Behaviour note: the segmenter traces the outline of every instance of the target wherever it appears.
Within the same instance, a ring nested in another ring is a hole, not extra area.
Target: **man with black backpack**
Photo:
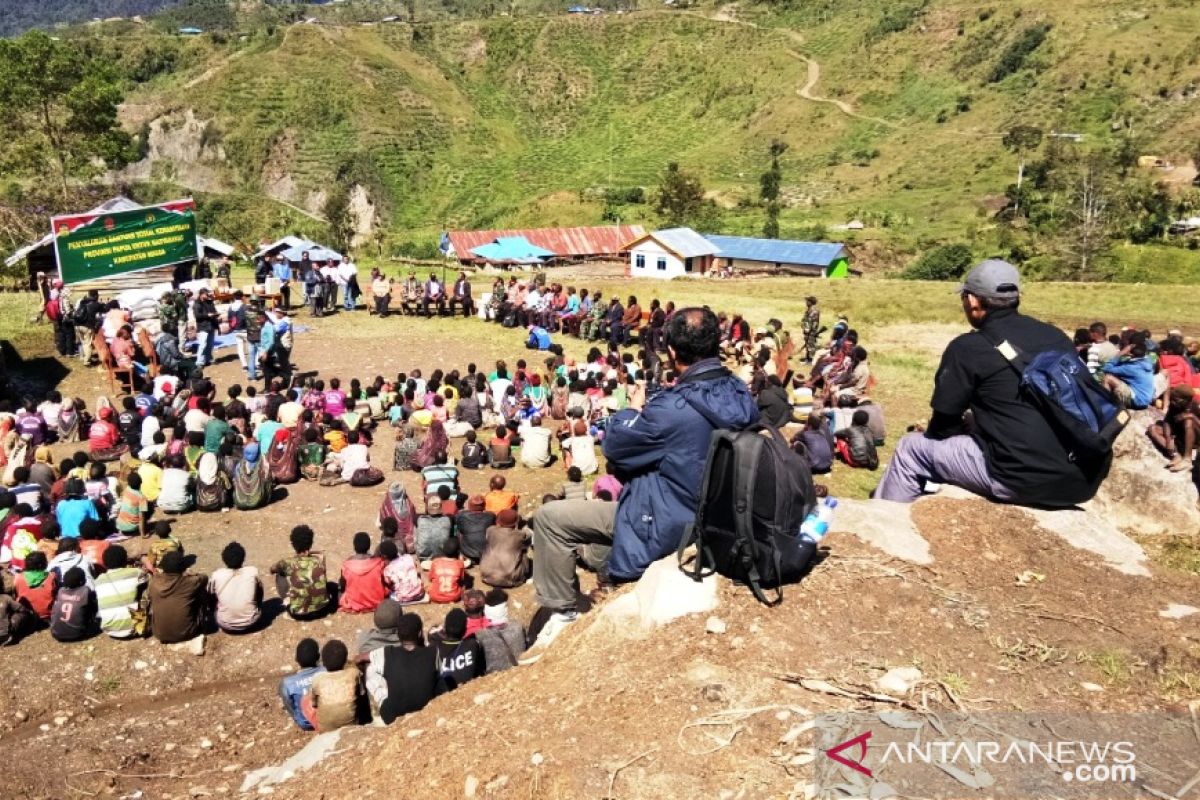
[[[900,440],[873,497],[908,503],[920,497],[925,480],[953,484],[997,501],[1048,507],[1068,507],[1092,498],[1106,474],[1112,457],[1100,448],[1085,453],[1072,435],[1074,424],[1056,398],[1031,388],[1029,364],[1067,353],[1077,361],[1071,340],[1058,328],[1019,313],[1020,277],[1015,267],[1001,260],[987,260],[973,267],[960,288],[962,307],[973,330],[954,339],[945,350],[936,375],[931,405],[933,412],[927,431],[908,434]],[[1076,387],[1080,395],[1097,391],[1083,364],[1062,360],[1056,363],[1065,379],[1057,384],[1066,387],[1072,380],[1089,381]]]
[[[100,316],[103,311],[103,307],[99,300],[98,290],[92,289],[85,296],[76,307],[71,318],[79,343],[79,355],[86,365],[92,361],[94,354],[94,337],[100,326]]]
[[[665,342],[670,357],[681,376],[674,386],[645,401],[643,392],[633,392],[629,409],[610,417],[602,451],[624,485],[617,503],[594,500],[564,500],[546,504],[532,518],[536,596],[540,607],[559,613],[565,620],[575,619],[577,602],[576,551],[585,544],[590,558],[611,547],[608,558],[600,568],[601,581],[636,581],[653,562],[675,552],[687,526],[696,517],[701,481],[714,429],[740,430],[758,422],[759,413],[746,385],[719,363],[719,326],[716,315],[704,307],[678,310],[665,327]]]

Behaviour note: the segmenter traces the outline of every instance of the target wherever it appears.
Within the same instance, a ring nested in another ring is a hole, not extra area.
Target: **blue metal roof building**
[[[848,271],[848,256],[845,245],[840,242],[812,242],[777,239],[752,239],[748,236],[723,236],[705,233],[703,237],[714,244],[718,258],[736,261],[755,261],[785,269],[789,267],[810,267],[806,271],[815,272],[819,270],[827,277],[844,277]]]

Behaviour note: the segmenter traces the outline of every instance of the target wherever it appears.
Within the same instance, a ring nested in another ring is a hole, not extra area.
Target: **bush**
[[[973,258],[971,248],[965,244],[958,243],[939,246],[927,251],[909,266],[903,274],[903,278],[915,280],[952,280],[961,277],[971,264]]]
[[[988,78],[988,83],[996,83],[1020,70],[1024,63],[1026,58],[1042,44],[1048,36],[1051,26],[1045,23],[1041,23],[1024,29],[1004,52],[997,62]]]

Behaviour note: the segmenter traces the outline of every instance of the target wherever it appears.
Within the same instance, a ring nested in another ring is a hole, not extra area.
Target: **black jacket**
[[[847,442],[850,457],[853,462],[852,466],[863,467],[873,470],[878,468],[879,460],[876,448],[874,444],[874,436],[869,427],[852,425],[848,428],[835,432],[835,438]]]

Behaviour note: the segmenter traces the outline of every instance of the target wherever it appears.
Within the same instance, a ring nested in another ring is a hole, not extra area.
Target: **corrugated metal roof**
[[[616,225],[612,226],[601,226],[512,230],[450,231],[449,237],[452,248],[457,258],[467,260],[472,258],[471,253],[475,248],[503,238],[522,237],[534,245],[550,251],[559,257],[576,258],[599,256],[615,256],[624,252],[624,244],[645,235],[645,228],[635,225]]]
[[[210,249],[226,257],[231,257],[234,253],[235,249],[233,246],[214,238],[199,236],[198,243],[201,249]]]
[[[771,263],[828,266],[838,258],[846,255],[843,243],[820,243],[705,234],[704,238],[717,247],[717,254],[721,257]]]
[[[648,239],[652,239],[669,251],[682,258],[700,257],[715,254],[718,250],[713,244],[690,228],[680,227],[681,228],[666,229],[650,232],[626,244],[623,250],[630,250]]]
[[[145,207],[123,196],[116,196],[108,200],[84,214],[100,214],[110,212],[121,212],[135,210]],[[21,248],[5,260],[5,266],[10,267],[23,259],[31,252],[45,246],[52,244],[54,240],[54,233],[49,233],[40,239]]]

